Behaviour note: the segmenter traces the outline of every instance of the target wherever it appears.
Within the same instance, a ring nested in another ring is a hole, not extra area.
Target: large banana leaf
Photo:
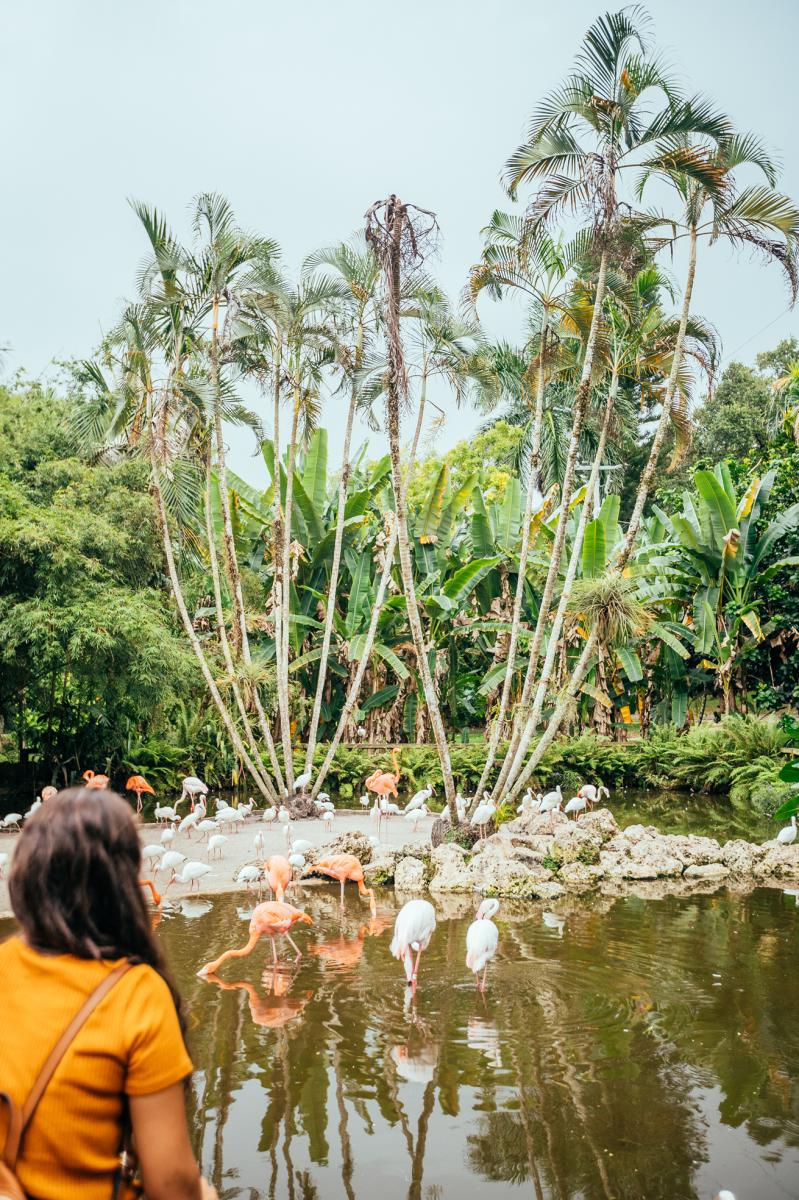
[[[320,518],[325,506],[327,491],[327,470],[328,448],[327,430],[319,426],[314,432],[305,458],[302,479],[303,487]]]
[[[644,677],[642,666],[639,658],[636,652],[626,646],[622,646],[615,652],[628,679],[632,683],[640,682]]]
[[[472,474],[461,487],[456,490],[447,503],[441,515],[438,528],[438,542],[440,546],[447,547],[450,542],[452,528],[456,518],[463,510],[472,492],[479,482],[476,474]]]
[[[721,543],[728,532],[737,526],[736,508],[734,501],[730,499],[723,485],[712,471],[698,470],[695,474],[695,481],[698,492],[708,511],[717,543]]]
[[[422,515],[415,532],[419,542],[423,545],[436,542],[438,538],[438,528],[444,501],[448,477],[448,464],[443,463],[435,480],[426,501]]]
[[[369,696],[360,703],[360,709],[363,714],[367,713],[373,709],[378,708],[394,700],[398,694],[400,686],[395,684],[381,689]]]
[[[585,578],[594,578],[602,574],[605,568],[606,558],[606,536],[605,525],[600,517],[587,523],[585,530],[582,551],[582,573]]]
[[[486,557],[492,554],[495,548],[493,533],[481,490],[476,486],[472,493],[473,512],[471,523],[471,537],[473,550],[475,554],[481,557]]]
[[[513,550],[518,539],[522,513],[521,489],[518,478],[514,476],[508,481],[502,503],[498,511],[496,521],[496,548],[500,549],[507,554]]]
[[[495,557],[475,559],[461,568],[446,582],[442,591],[451,600],[457,603],[461,603],[501,560],[501,556],[493,556]]]
[[[367,551],[363,551],[358,557],[352,575],[345,623],[346,635],[348,639],[352,638],[361,623],[361,617],[371,594],[371,556]]]

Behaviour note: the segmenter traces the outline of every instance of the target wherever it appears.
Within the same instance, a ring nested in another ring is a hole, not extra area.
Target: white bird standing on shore
[[[265,849],[265,836],[263,831],[259,831],[254,835],[253,844],[256,854],[263,856]]]
[[[470,825],[479,829],[481,839],[484,840],[486,835],[485,831],[488,824],[492,819],[496,811],[496,805],[493,800],[489,799],[480,803],[471,817]]]
[[[402,818],[410,825],[414,833],[418,831],[419,821],[428,815],[428,811],[425,805],[424,804],[409,811],[405,811]]]
[[[364,793],[360,798],[360,803],[363,808],[368,808],[370,804],[370,798],[368,793]]]
[[[791,823],[781,829],[777,835],[777,842],[783,845],[791,845],[797,839],[797,820],[796,815],[791,817]]]
[[[175,850],[168,850],[161,858],[157,870],[173,870],[181,865],[185,861],[186,856],[180,852]]]
[[[295,778],[294,783],[295,791],[299,792],[310,783],[313,775],[312,771],[306,771]]]
[[[467,930],[466,943],[466,967],[474,973],[477,986],[480,991],[485,992],[487,967],[497,951],[499,931],[491,918],[499,911],[499,901],[490,897],[480,904],[476,917]],[[482,981],[479,977],[482,970]]]
[[[277,811],[273,806],[269,806],[264,810],[263,817],[263,821],[270,827],[277,817]]]
[[[580,813],[585,811],[588,802],[587,799],[578,795],[573,797],[568,801],[563,810],[565,814],[574,813],[574,819],[577,820]]]
[[[212,855],[222,858],[222,849],[227,840],[226,836],[220,833],[218,833],[209,837],[207,849],[207,856],[210,861]]]
[[[436,914],[432,903],[422,899],[414,899],[405,903],[397,915],[390,950],[393,956],[404,964],[406,979],[409,986],[415,988],[416,984],[421,953],[428,947],[436,926]]]
[[[554,813],[559,810],[563,800],[561,785],[559,784],[555,791],[547,793],[543,796],[539,810],[540,813],[550,812],[550,828],[554,832]]]
[[[156,822],[173,822],[178,820],[178,815],[172,806],[156,806],[154,812]]]
[[[404,809],[404,813],[408,813],[415,809],[421,808],[426,806],[427,802],[433,794],[433,786],[428,784],[426,787],[416,792],[412,797]]]
[[[258,884],[260,894],[263,873],[262,868],[254,864],[246,864],[240,869],[236,878],[239,883],[245,883],[248,891],[254,883]]]
[[[172,877],[167,885],[167,888],[176,882],[183,884],[189,884],[190,890],[194,888],[195,882],[199,892],[199,879],[210,873],[212,869],[209,864],[199,861],[189,861],[184,864],[182,872],[173,871]]]
[[[325,827],[326,832],[330,833],[332,829],[335,813],[333,810],[325,810],[321,818]]]
[[[150,844],[142,847],[142,859],[147,861],[151,869],[155,866],[164,854],[166,848],[160,844]]]
[[[160,842],[166,847],[174,840],[175,832],[173,828],[165,828],[160,835]]]
[[[578,797],[586,799],[591,809],[595,804],[601,801],[603,795],[609,799],[610,794],[608,789],[604,785],[582,784],[577,793]]]
[[[0,827],[7,829],[14,825],[19,833],[20,823],[23,819],[23,815],[20,813],[13,812],[6,815],[0,822]]]

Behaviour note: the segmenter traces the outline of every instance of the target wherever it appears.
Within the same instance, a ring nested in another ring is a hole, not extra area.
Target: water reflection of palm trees
[[[790,942],[799,927],[792,898],[770,893],[645,901],[604,897],[562,905],[566,935],[543,926],[540,911],[503,911],[501,952],[494,991],[484,1002],[463,970],[464,940],[471,904],[441,922],[431,948],[427,981],[414,999],[398,980],[387,947],[390,899],[382,900],[377,923],[366,922],[351,901],[342,915],[332,889],[308,889],[316,937],[296,970],[212,988],[193,977],[192,967],[232,935],[234,900],[215,900],[212,913],[189,921],[168,914],[160,927],[187,996],[197,1077],[194,1092],[198,1148],[224,1196],[302,1199],[343,1193],[350,1200],[379,1186],[392,1198],[403,1175],[409,1200],[425,1200],[456,1171],[470,1171],[475,1185],[499,1196],[525,1183],[536,1200],[605,1200],[609,1196],[713,1196],[724,1180],[702,1175],[713,1147],[707,1129],[723,1122],[755,1157],[767,1146],[772,1170],[799,1157],[799,1084],[795,1067],[799,1044],[791,1016],[799,997]]]

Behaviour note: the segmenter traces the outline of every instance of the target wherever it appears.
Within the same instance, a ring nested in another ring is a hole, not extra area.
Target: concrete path
[[[209,894],[240,890],[234,878],[243,864],[255,861],[254,834],[264,832],[265,842],[264,858],[277,853],[287,854],[287,846],[282,829],[276,821],[270,825],[257,818],[250,818],[234,833],[227,833],[221,859],[211,859],[212,872],[200,879],[200,893]],[[322,845],[347,832],[359,832],[369,836],[376,836],[377,830],[367,811],[337,810],[330,833],[320,819],[292,820],[290,827],[292,838],[308,840],[315,845]],[[410,822],[399,816],[383,822],[380,834],[381,844],[388,846],[429,843],[431,828],[435,817],[429,816],[419,820],[418,831],[414,833]],[[207,861],[206,839],[188,832],[176,835],[169,848],[179,850],[190,861]],[[141,846],[159,842],[163,826],[148,824],[141,827]],[[10,905],[7,886],[8,866],[0,881],[0,917],[10,916]],[[0,836],[0,854],[8,853],[11,860],[18,834],[3,832]],[[169,888],[168,897],[179,898],[189,893],[189,886],[176,883]],[[168,873],[163,870],[152,876],[158,890],[162,893],[168,881]],[[143,868],[143,877],[150,874],[146,862]]]

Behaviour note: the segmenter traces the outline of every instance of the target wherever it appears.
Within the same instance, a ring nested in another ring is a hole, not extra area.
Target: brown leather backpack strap
[[[10,1124],[6,1144],[4,1158],[8,1166],[14,1170],[24,1132],[32,1118],[43,1093],[63,1056],[86,1021],[92,1013],[132,965],[125,961],[112,970],[87,998],[53,1048],[43,1066],[21,1111],[21,1119],[13,1129]]]
[[[22,1111],[7,1092],[0,1092],[0,1102],[4,1102],[7,1109],[8,1119],[4,1149],[0,1157],[0,1161],[5,1161],[9,1148],[13,1146],[18,1146],[21,1138],[22,1128]]]

